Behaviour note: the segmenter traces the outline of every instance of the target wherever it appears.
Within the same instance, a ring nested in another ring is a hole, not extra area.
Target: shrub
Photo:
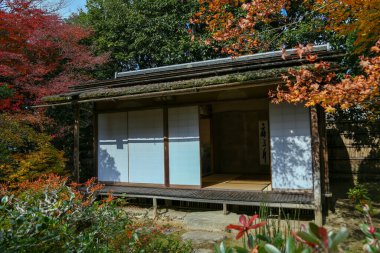
[[[32,119],[28,118],[23,115],[16,115],[0,114],[0,183],[10,183],[11,186],[17,186],[17,183],[27,180],[34,180],[47,173],[53,173],[62,175],[66,175],[65,166],[65,160],[63,152],[56,149],[51,143],[52,137],[42,132],[38,123],[32,121],[39,119]]]
[[[137,223],[128,225],[123,233],[118,236],[112,241],[111,245],[111,249],[116,252],[123,252],[130,253],[134,252],[165,253],[188,253],[192,252],[192,248],[190,243],[186,243],[182,242],[178,235],[174,234],[168,234],[165,229],[159,226],[153,226],[147,222],[142,223]]]
[[[369,196],[368,190],[366,185],[362,184],[357,184],[347,192],[347,194],[351,202],[355,205],[355,209],[362,213],[365,213],[362,207],[366,205],[370,208],[369,212],[372,212],[372,201],[370,197]]]
[[[121,209],[116,207],[112,197],[102,201],[96,201],[95,191],[103,187],[95,183],[93,179],[88,181],[84,185],[73,184],[69,187],[67,178],[51,175],[32,182],[25,182],[18,184],[18,190],[12,190],[4,186],[0,187],[1,200],[0,209],[0,252],[109,252],[108,243],[124,230],[129,221],[127,214]],[[79,191],[77,187],[83,187],[85,194]]]

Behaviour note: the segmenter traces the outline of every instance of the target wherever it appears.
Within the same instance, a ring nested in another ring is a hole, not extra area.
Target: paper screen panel
[[[133,111],[129,112],[128,117],[129,122],[128,126],[129,142],[129,179],[131,183],[139,183],[160,184],[164,184],[164,155],[163,132],[163,109],[155,109],[153,110],[149,110]]]
[[[99,114],[98,117],[98,177],[99,181],[118,182],[128,182],[128,154],[127,117],[127,112],[115,113]]]
[[[310,125],[309,110],[301,105],[279,104],[270,104],[270,131],[271,153],[272,179],[272,185],[273,189],[312,189],[313,185],[313,179],[311,155],[311,142]]]
[[[168,113],[169,135],[169,147],[170,185],[191,185],[200,186],[200,157],[199,134],[198,106],[192,106],[188,107],[169,108]]]

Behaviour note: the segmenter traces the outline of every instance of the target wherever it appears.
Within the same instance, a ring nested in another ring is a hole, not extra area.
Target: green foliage
[[[104,72],[98,74],[100,78],[110,78],[115,71],[140,69],[187,62],[206,59],[213,55],[213,50],[209,47],[198,41],[193,41],[188,32],[189,20],[197,3],[195,0],[187,1],[167,0],[169,1],[155,0],[143,0],[135,1],[113,0],[106,1],[100,0],[87,0],[87,12],[81,12],[77,15],[72,17],[69,22],[79,24],[83,26],[89,27],[94,30],[93,38],[87,42],[94,45],[98,52],[111,52],[111,62],[108,67]]]
[[[0,83],[0,99],[5,99],[11,97],[12,97],[13,93],[12,89],[11,88],[10,89],[8,85],[4,85]]]
[[[33,180],[44,174],[49,173],[65,174],[66,172],[64,168],[65,159],[63,153],[55,148],[51,143],[52,137],[40,131],[37,126],[29,123],[23,119],[23,115],[17,116],[13,116],[5,114],[0,114],[0,121],[0,182],[7,182],[9,185],[27,180]]]
[[[52,174],[34,181],[19,183],[16,188],[11,189],[4,185],[0,185],[0,252],[39,252],[121,252],[138,253],[147,252],[188,253],[192,252],[191,244],[182,242],[176,234],[167,233],[171,229],[154,226],[151,222],[137,223],[132,223],[124,209],[119,206],[124,203],[122,199],[115,199],[110,195],[102,200],[96,200],[96,192],[104,186],[94,183],[94,178],[83,184],[69,183],[67,179]]]
[[[278,221],[273,221],[269,219],[268,212],[269,209],[264,205],[260,207],[260,215],[259,224],[264,222],[265,226],[249,226],[244,230],[245,234],[242,241],[242,247],[234,246],[236,247],[226,246],[224,241],[219,245],[215,245],[215,253],[231,253],[235,252],[242,253],[248,253],[252,252],[263,253],[300,253],[323,252],[337,253],[341,252],[340,245],[348,236],[348,232],[346,228],[342,228],[336,233],[332,231],[328,232],[324,227],[320,227],[313,223],[309,223],[309,227],[305,230],[301,226],[301,230],[297,232],[292,231],[290,224],[289,217],[284,215],[279,214]],[[241,230],[241,226],[235,225],[230,225],[225,228]],[[285,217],[285,223],[280,221]],[[246,220],[241,218],[240,218],[240,222]],[[250,228],[254,232],[249,232]],[[238,233],[237,239],[240,238]]]
[[[347,192],[347,194],[352,203],[355,205],[355,209],[362,213],[364,212],[363,207],[363,206],[368,205],[371,213],[372,209],[372,207],[371,202],[372,202],[369,196],[368,190],[366,185],[362,184],[357,184]]]
[[[74,138],[73,133],[74,111],[71,105],[66,106],[59,106],[54,108],[50,107],[45,111],[45,115],[54,121],[54,124],[50,124],[45,127],[45,131],[54,135],[55,137],[52,141],[52,143],[57,149],[62,150],[67,158],[66,164],[66,168],[70,169],[74,169],[73,160],[73,156]],[[93,135],[94,131],[93,127],[93,105],[90,103],[86,103],[81,105],[79,122],[80,126],[79,132],[80,146],[79,148],[81,161],[80,180],[82,182],[94,176],[93,163],[85,161],[92,161],[93,154],[88,151],[93,151]]]
[[[145,222],[140,224],[138,223],[128,225],[125,230],[114,239],[110,245],[110,248],[115,252],[126,252],[130,253],[135,252],[149,252],[153,253],[155,252],[159,253],[163,252],[170,253],[188,253],[192,252],[192,248],[190,243],[182,242],[178,235],[170,233],[166,233],[166,229],[158,226],[152,226],[152,224],[148,222]]]
[[[128,215],[121,209],[117,208],[111,200],[101,202],[95,200],[95,191],[100,188],[91,181],[84,184],[87,194],[82,194],[73,186],[67,186],[67,179],[51,175],[44,179],[40,179],[34,182],[26,182],[18,185],[18,190],[14,191],[4,188],[0,193],[1,200],[0,209],[0,252],[108,252],[108,242],[124,229],[129,222]]]
[[[311,42],[318,44],[329,42],[332,40],[336,40],[332,32],[325,30],[326,20],[317,12],[313,9],[312,5],[305,3],[307,1],[301,0],[288,1],[286,8],[287,10],[287,17],[283,20],[279,22],[272,22],[261,26],[258,32],[258,36],[260,40],[265,41],[263,51],[274,50],[278,50],[284,43],[288,47],[293,47],[299,43],[304,44]],[[345,41],[340,41],[341,43]]]

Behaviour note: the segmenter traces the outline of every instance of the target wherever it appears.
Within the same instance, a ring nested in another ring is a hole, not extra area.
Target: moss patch
[[[121,96],[143,94],[158,92],[171,91],[192,88],[199,88],[225,84],[238,85],[243,82],[258,80],[263,80],[271,78],[279,78],[283,74],[287,73],[289,68],[287,66],[282,68],[250,71],[241,73],[236,73],[218,76],[177,81],[169,82],[157,83],[116,88],[101,88],[91,91],[84,91],[79,96],[79,100]],[[71,100],[70,96],[63,95],[52,96],[43,98],[45,102],[61,102]],[[303,67],[309,67],[312,65],[305,65]],[[299,69],[301,67],[292,67],[295,69]]]

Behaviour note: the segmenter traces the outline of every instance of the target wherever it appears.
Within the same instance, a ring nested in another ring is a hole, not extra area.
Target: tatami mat
[[[271,183],[270,180],[264,179],[263,180],[263,176],[257,176],[256,180],[254,175],[244,176],[246,175],[226,174],[213,174],[202,179],[203,188],[210,189],[220,189],[243,190],[254,190],[259,191],[268,190]]]

